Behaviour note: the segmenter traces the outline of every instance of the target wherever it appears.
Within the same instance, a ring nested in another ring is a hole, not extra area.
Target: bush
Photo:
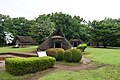
[[[5,63],[5,65],[6,71],[13,75],[21,75],[35,72],[41,70],[43,70],[49,68],[54,66],[52,65],[54,65],[56,60],[54,59],[56,58],[50,57],[46,56],[48,57],[38,57],[24,58],[6,58]]]
[[[72,61],[72,52],[68,50],[67,49],[64,53],[64,60],[69,62]]]
[[[58,58],[58,54],[56,50],[57,49],[51,48],[49,49],[47,49],[46,52],[47,56],[50,56],[55,58],[56,60]]]
[[[82,52],[78,49],[70,49],[70,50],[72,53],[72,61],[75,62],[79,62],[82,58]]]
[[[63,60],[65,50],[61,48],[56,48],[58,55],[57,61],[58,60]]]
[[[70,61],[73,62],[79,62],[82,58],[82,52],[78,49],[68,49],[70,50],[66,50],[64,54],[64,60],[70,62]]]
[[[63,57],[65,50],[61,48],[49,48],[51,49],[47,49],[46,52],[48,56],[51,56],[57,59],[58,60],[63,60]]]
[[[87,48],[87,44],[79,44],[77,47],[77,49],[80,49],[83,53],[86,48]]]

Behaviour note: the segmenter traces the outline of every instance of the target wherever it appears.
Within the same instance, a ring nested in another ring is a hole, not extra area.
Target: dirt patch
[[[37,57],[37,53],[19,53],[15,52],[17,53],[13,52],[15,53],[7,52],[9,53],[4,53],[0,54],[0,60],[5,60],[5,58],[16,57]]]
[[[1,60],[0,61],[0,71],[4,71],[5,69],[5,61]]]

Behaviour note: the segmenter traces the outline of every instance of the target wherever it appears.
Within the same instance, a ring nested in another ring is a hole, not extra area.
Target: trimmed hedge
[[[72,52],[68,50],[67,49],[64,53],[64,60],[69,62],[72,61]]]
[[[61,48],[56,48],[58,55],[57,61],[58,60],[63,60],[65,50]]]
[[[57,49],[51,48],[49,49],[47,49],[46,52],[47,56],[50,56],[55,58],[56,60],[58,58],[58,54],[56,50]]]
[[[65,51],[64,56],[64,60],[70,62],[79,62],[82,58],[82,52],[78,49],[69,49]]]
[[[52,56],[53,57],[57,59],[55,60],[63,60],[63,58],[65,50],[61,48],[49,48],[51,49],[47,49],[46,52],[48,56]]]
[[[48,57],[38,57],[24,58],[6,58],[5,63],[5,65],[6,71],[13,75],[22,75],[30,73],[33,73],[37,71],[46,69],[52,67],[54,66],[52,65],[54,65],[56,60],[55,59],[55,58],[47,56]]]

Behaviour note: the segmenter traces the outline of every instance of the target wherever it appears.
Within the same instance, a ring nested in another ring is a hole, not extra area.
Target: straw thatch
[[[70,39],[69,41],[73,47],[76,47],[80,44],[84,42],[80,39],[78,38],[77,38],[73,39]]]
[[[38,48],[37,50],[39,51],[43,51],[49,48],[62,48],[66,50],[67,49],[71,48],[72,46],[69,41],[65,38],[65,36],[61,30],[59,29],[58,29],[50,35]]]
[[[12,43],[15,45],[23,46],[24,45],[29,45],[36,44],[34,40],[29,36],[16,36],[13,41]]]

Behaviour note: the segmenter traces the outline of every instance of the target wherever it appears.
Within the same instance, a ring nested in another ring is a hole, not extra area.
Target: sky
[[[83,18],[88,21],[89,20],[101,20],[105,18],[105,17],[114,18],[112,19],[116,18],[116,19],[120,18],[120,0],[0,0],[0,14],[8,15],[13,18],[14,17],[24,17],[31,20],[32,19],[33,19],[39,16],[39,15],[53,13],[57,12],[61,12],[72,15],[72,16],[77,15],[75,16],[79,16]]]

